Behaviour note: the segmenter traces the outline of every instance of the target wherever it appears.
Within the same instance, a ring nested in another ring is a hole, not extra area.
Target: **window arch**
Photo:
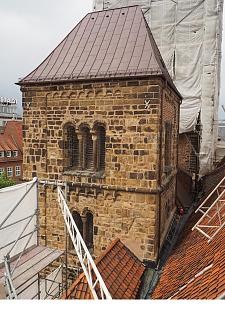
[[[86,214],[86,234],[85,241],[88,248],[92,248],[93,246],[93,215],[89,210]]]
[[[87,127],[83,127],[81,130],[82,137],[83,141],[83,149],[82,168],[85,170],[93,170],[93,145],[92,134],[90,133],[90,129]]]
[[[100,171],[104,171],[105,169],[105,146],[106,134],[105,129],[103,126],[99,126],[96,128],[97,142],[97,165],[96,170]]]
[[[83,237],[83,223],[82,219],[80,215],[77,211],[76,211],[72,213],[72,216],[75,223],[82,237]],[[74,248],[73,245],[72,241],[73,240],[69,239],[69,250],[72,250]]]
[[[77,169],[79,165],[79,142],[74,125],[68,124],[65,128],[65,142],[64,146],[65,154],[65,164],[66,168],[73,168]]]

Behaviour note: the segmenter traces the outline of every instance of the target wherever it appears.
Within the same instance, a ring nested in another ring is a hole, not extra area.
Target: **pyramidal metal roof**
[[[176,90],[163,61],[148,25],[139,6],[128,7],[88,13],[63,40],[37,68],[19,82],[19,84],[47,82],[72,81],[76,80],[91,79],[121,78],[154,75],[163,75],[173,87]]]

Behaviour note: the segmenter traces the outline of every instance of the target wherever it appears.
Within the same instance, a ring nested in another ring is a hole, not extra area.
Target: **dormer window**
[[[12,154],[11,151],[6,151],[6,157],[11,157]]]
[[[0,151],[0,158],[4,158],[4,151]]]
[[[17,157],[18,155],[18,151],[16,150],[17,151],[13,151],[12,154],[13,157]]]

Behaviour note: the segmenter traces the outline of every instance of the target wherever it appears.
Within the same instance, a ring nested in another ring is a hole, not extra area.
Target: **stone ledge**
[[[105,177],[105,176],[104,172],[100,172],[86,171],[77,171],[71,170],[67,170],[62,173],[62,175],[68,176],[66,175],[75,176],[88,177],[92,177],[102,179],[106,178]]]

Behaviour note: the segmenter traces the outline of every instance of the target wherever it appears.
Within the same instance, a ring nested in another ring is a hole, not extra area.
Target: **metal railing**
[[[192,230],[196,229],[201,233],[208,238],[208,242],[210,242],[220,230],[224,227],[225,223],[225,214],[224,210],[225,204],[225,176],[207,197],[197,209],[194,213],[200,212],[203,214],[202,216],[192,229]]]
[[[77,255],[88,283],[89,287],[94,299],[112,299],[112,298],[98,270],[94,262],[78,229],[75,223],[68,207],[62,191],[58,185],[58,199],[65,222],[72,241]]]

